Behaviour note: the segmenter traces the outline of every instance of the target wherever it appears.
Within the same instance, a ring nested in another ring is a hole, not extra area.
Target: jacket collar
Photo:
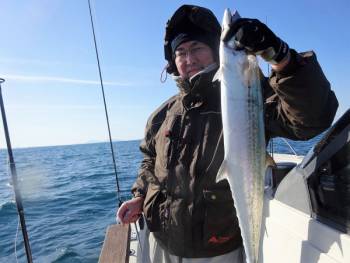
[[[190,80],[184,80],[179,77],[174,78],[178,87],[180,91],[180,97],[182,100],[184,107],[187,109],[198,107],[202,105],[208,98],[213,91],[213,78],[218,68],[217,64],[212,64],[202,71],[193,76]]]

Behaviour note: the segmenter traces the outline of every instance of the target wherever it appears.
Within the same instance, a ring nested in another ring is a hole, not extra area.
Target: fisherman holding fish
[[[272,72],[270,76],[260,78],[264,103],[264,118],[266,143],[270,138],[279,136],[297,140],[307,140],[319,134],[331,125],[338,106],[337,100],[317,61],[314,52],[297,53],[271,31],[266,25],[255,19],[241,18],[231,23],[221,37],[221,27],[213,13],[206,8],[190,5],[183,5],[175,12],[166,25],[164,48],[167,62],[167,72],[172,75],[180,92],[166,101],[151,115],[147,123],[144,139],[139,147],[144,155],[137,180],[132,188],[133,198],[122,205],[116,214],[122,223],[135,222],[143,212],[148,228],[156,241],[155,250],[150,252],[149,259],[154,262],[243,262],[244,254],[242,246],[242,238],[228,180],[216,181],[216,177],[224,158],[224,146],[222,138],[223,122],[221,114],[220,81],[214,78],[219,66],[219,41],[234,41],[236,49],[243,50],[251,54],[258,55],[271,64]]]

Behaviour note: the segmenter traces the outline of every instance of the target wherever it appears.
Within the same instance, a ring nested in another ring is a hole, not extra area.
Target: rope
[[[17,263],[18,263],[17,248],[18,232],[19,232],[20,220],[18,215],[18,217],[17,226],[15,238],[14,243],[14,251],[16,262]]]
[[[113,161],[114,173],[115,173],[117,188],[117,196],[119,203],[119,207],[122,203],[122,201],[120,197],[120,189],[116,163],[111,134],[109,119],[108,114],[106,101],[105,96],[103,81],[102,74],[99,57],[97,44],[96,39],[95,31],[92,13],[90,0],[88,0],[89,9],[91,25],[92,29],[94,44],[97,62],[99,75],[101,89],[103,97],[104,106],[105,112],[105,114],[108,130],[110,147]]]
[[[167,79],[167,73],[168,63],[163,69],[160,76],[160,81],[161,83],[165,83]],[[165,72],[165,77],[164,75]]]
[[[298,155],[296,151],[292,146],[285,138],[281,138],[289,147],[295,156],[299,156]]]

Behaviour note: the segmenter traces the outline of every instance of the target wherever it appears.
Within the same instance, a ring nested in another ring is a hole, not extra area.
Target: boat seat
[[[276,164],[276,167],[273,167],[272,170],[272,185],[273,189],[276,189],[285,176],[294,168],[297,164],[293,162],[280,162]]]

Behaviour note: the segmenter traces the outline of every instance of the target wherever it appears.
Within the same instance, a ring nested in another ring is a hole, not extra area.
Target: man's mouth
[[[192,76],[202,70],[201,68],[191,68],[193,69],[189,69],[187,72],[187,75],[191,77]]]

